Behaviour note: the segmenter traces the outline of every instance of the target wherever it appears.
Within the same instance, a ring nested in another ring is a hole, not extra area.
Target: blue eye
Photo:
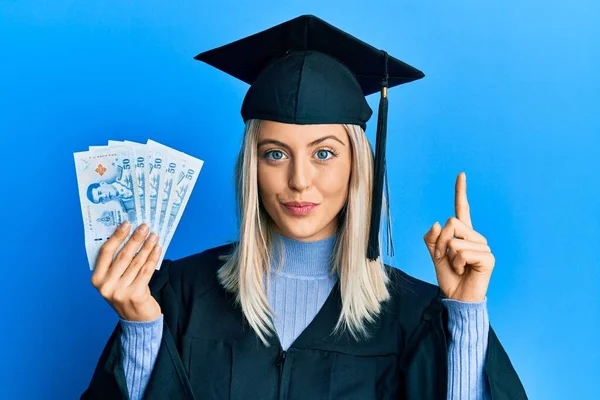
[[[330,160],[339,154],[334,151],[329,149],[319,149],[316,153],[318,161],[322,161],[325,162]],[[286,158],[284,151],[274,149],[269,151],[265,152],[263,157],[268,160],[275,161],[279,161]],[[327,157],[328,154],[333,157]]]
[[[329,150],[322,149],[324,150],[319,150],[317,153],[319,160],[327,160],[328,158],[321,158],[320,155],[324,155],[326,157],[328,153],[334,155],[332,154],[334,153]]]
[[[283,152],[279,150],[270,150],[272,151],[268,151],[264,154],[265,158],[269,158],[269,155],[272,154],[274,160],[278,160],[282,159],[283,155]]]

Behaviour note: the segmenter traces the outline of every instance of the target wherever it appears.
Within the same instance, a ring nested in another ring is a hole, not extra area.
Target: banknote
[[[97,256],[101,246],[114,232],[123,221],[130,221],[132,225],[129,235],[115,252],[115,257],[140,224],[145,223],[150,227],[151,231],[157,233],[162,250],[157,269],[159,269],[186,206],[203,164],[201,160],[149,139],[145,144],[135,142],[109,140],[107,145],[89,146],[88,151],[74,153],[79,194],[84,227],[86,252],[91,271],[95,268]]]
[[[148,157],[148,150],[146,145],[139,143],[125,140],[124,143],[129,146],[130,146],[134,154],[134,169],[138,191],[140,214],[141,222],[148,222],[148,218],[146,214],[145,201],[145,195],[146,165]]]
[[[108,148],[74,153],[74,157],[81,209],[84,225],[86,251],[90,269],[94,269],[98,252],[103,243],[113,234],[115,229],[124,221],[130,221],[133,227],[137,225],[137,216],[134,199],[134,183],[131,172],[126,169],[130,162],[130,151],[125,147]]]
[[[118,151],[129,156],[123,158],[122,161],[123,172],[126,180],[132,183],[132,189],[131,193],[123,193],[134,202],[133,206],[136,212],[136,219],[131,223],[135,226],[140,225],[142,221],[141,214],[140,195],[140,191],[135,170],[135,154],[132,147],[120,141],[109,140],[108,145],[109,151]],[[125,188],[119,188],[123,191]]]
[[[159,243],[163,249],[157,268],[159,270],[166,251],[169,245],[189,199],[196,183],[200,172],[203,165],[203,161],[188,155],[183,155],[184,157],[182,165],[182,169],[177,179],[175,186],[175,192],[171,200],[166,212],[168,216],[167,223],[163,225],[163,230],[160,234],[159,239]]]
[[[152,151],[162,156],[163,160],[162,167],[163,171],[159,184],[159,189],[160,193],[157,197],[156,208],[154,211],[156,215],[152,229],[152,231],[160,235],[163,230],[163,226],[169,201],[175,188],[174,181],[181,171],[181,164],[183,160],[182,154],[162,144],[156,142],[152,140],[148,140],[147,145]]]
[[[165,162],[168,157],[168,151],[160,146],[155,146],[153,147],[148,145],[149,153],[148,166],[146,172],[147,179],[145,185],[146,201],[145,205],[146,213],[150,215],[147,221],[146,221],[152,232],[155,232],[154,228],[157,218],[156,208],[161,205],[164,179],[163,171]]]

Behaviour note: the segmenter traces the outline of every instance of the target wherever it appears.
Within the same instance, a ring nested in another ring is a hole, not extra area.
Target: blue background
[[[2,169],[2,254],[0,399],[65,399],[78,397],[88,383],[103,347],[118,318],[90,283],[72,153],[111,139],[145,141],[148,137],[203,159],[205,166],[166,257],[175,259],[236,238],[232,174],[243,128],[239,110],[248,86],[192,58],[195,54],[270,27],[304,13],[312,13],[426,72],[425,79],[390,90],[388,161],[396,256],[388,262],[423,280],[436,283],[434,270],[422,237],[436,220],[443,224],[454,212],[454,183],[458,172],[466,170],[473,228],[485,236],[497,260],[487,297],[490,319],[532,399],[600,399],[600,336],[600,270],[600,148],[598,111],[600,103],[600,7],[596,1],[515,1],[511,2],[453,1],[303,1],[297,6],[279,1],[219,1],[212,5],[198,1],[0,1],[0,126]],[[375,115],[366,130],[370,141],[374,141]],[[376,94],[367,100],[377,110]]]

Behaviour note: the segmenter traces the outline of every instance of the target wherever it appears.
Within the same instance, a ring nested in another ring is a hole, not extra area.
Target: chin
[[[320,232],[326,227],[315,222],[319,219],[317,218],[308,218],[300,220],[294,219],[284,218],[276,223],[279,232],[284,236],[294,240],[305,241],[310,241],[319,240],[324,238],[315,239],[314,237],[320,234]]]

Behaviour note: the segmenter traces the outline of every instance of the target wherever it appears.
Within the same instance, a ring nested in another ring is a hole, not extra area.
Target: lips
[[[319,204],[308,202],[289,202],[285,203],[281,203],[284,207],[291,215],[296,216],[303,216],[307,215],[311,212],[316,208],[317,208]]]
[[[310,202],[298,202],[295,201],[291,202],[281,203],[285,206],[294,207],[303,207],[307,206],[318,205],[318,204]]]

